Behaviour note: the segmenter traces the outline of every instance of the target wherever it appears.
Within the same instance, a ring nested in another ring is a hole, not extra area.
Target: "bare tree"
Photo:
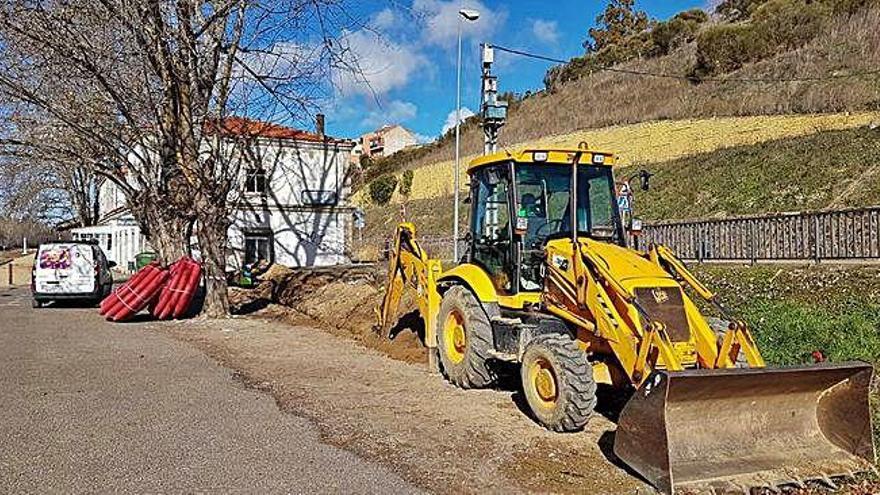
[[[229,152],[228,140],[236,138],[224,129],[225,118],[234,113],[265,118],[304,119],[325,88],[329,69],[351,60],[333,37],[355,21],[347,14],[344,2],[336,0],[277,0],[269,3],[246,0],[10,0],[0,8],[0,92],[22,112],[41,116],[77,140],[77,149],[55,139],[55,132],[42,139],[0,140],[11,154],[33,149],[77,156],[82,166],[119,186],[148,240],[166,262],[188,253],[189,239],[194,227],[205,268],[207,292],[205,311],[210,317],[228,314],[225,273],[230,200],[238,185],[242,153]]]
[[[98,179],[89,165],[83,165],[95,159],[87,156],[91,148],[82,144],[76,135],[68,134],[63,126],[57,126],[50,131],[45,120],[33,120],[16,115],[7,119],[7,123],[16,127],[15,138],[6,138],[7,149],[0,162],[0,183],[5,184],[4,201],[9,212],[23,212],[50,225],[65,221],[84,226],[96,225],[98,218]],[[40,149],[22,145],[30,142],[44,142]],[[47,134],[51,136],[52,145],[45,144]],[[20,146],[9,146],[17,142]]]

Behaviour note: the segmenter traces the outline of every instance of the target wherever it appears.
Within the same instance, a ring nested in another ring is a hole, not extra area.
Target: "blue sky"
[[[462,106],[477,111],[479,96],[479,43],[486,42],[566,59],[583,53],[582,43],[597,14],[604,8],[606,1],[563,0],[551,1],[522,0],[506,1],[474,0],[390,0],[382,2],[364,2],[360,16],[366,20],[362,27],[341,33],[343,41],[358,58],[363,77],[338,74],[333,99],[324,108],[329,134],[342,137],[353,137],[387,123],[400,123],[425,138],[436,138],[446,125],[455,122],[451,115],[455,105],[455,72],[457,12],[461,6],[481,11],[480,20],[463,26],[464,38],[462,88]],[[550,64],[497,52],[495,69],[502,91],[520,92],[542,88],[544,74]],[[637,5],[655,19],[665,19],[682,10],[706,6],[706,0],[637,0]]]

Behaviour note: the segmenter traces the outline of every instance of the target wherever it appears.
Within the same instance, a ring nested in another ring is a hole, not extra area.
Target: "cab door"
[[[470,261],[483,267],[490,277],[497,291],[503,294],[513,294],[516,290],[511,218],[511,176],[509,164],[496,164],[478,169],[471,176],[471,238]]]

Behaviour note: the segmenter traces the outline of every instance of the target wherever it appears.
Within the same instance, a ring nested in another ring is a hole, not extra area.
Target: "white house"
[[[389,156],[401,150],[418,144],[418,140],[414,134],[402,126],[396,124],[394,125],[386,125],[375,131],[365,134],[360,137],[357,149],[357,153],[376,158],[384,156]]]
[[[233,223],[229,229],[229,269],[235,269],[263,258],[289,267],[334,265],[348,262],[347,246],[351,230],[352,207],[346,202],[350,192],[346,181],[353,141],[326,137],[323,131],[323,117],[319,116],[316,132],[309,132],[269,123],[234,117],[224,120],[222,131],[231,145],[236,142],[239,150],[245,136],[248,153],[252,158],[242,163],[241,189],[229,197]],[[131,266],[137,253],[149,248],[125,205],[124,198],[112,181],[104,181],[99,189],[100,221],[98,226],[72,229],[74,239],[92,238],[98,240],[110,259],[122,267]]]

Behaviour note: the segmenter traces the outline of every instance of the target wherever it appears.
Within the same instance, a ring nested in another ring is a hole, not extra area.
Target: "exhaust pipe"
[[[732,489],[747,493],[753,487],[801,486],[807,480],[830,482],[830,478],[870,470],[875,460],[868,395],[873,368],[868,363],[848,363],[772,369],[689,370],[676,372],[656,371],[639,388],[621,413],[614,445],[614,454],[663,492],[714,490],[722,492]]]

